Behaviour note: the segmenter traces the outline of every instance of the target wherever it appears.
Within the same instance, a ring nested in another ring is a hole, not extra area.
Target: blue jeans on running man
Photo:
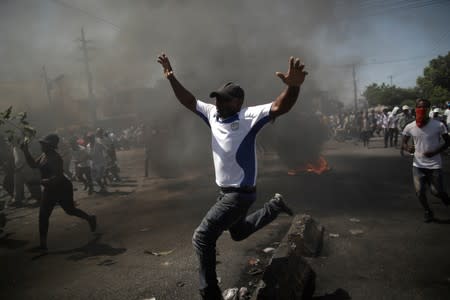
[[[273,221],[278,216],[280,209],[272,200],[264,204],[264,207],[247,216],[247,212],[256,199],[256,192],[246,193],[231,192],[229,193],[220,192],[216,204],[211,207],[194,233],[193,238],[193,245],[196,253],[199,258],[200,265],[199,269],[200,277],[200,290],[203,294],[220,292],[218,286],[216,270],[216,242],[223,231],[229,230],[232,239],[236,241],[243,240],[261,228]]]
[[[414,167],[413,165],[413,179],[416,193],[425,211],[432,211],[427,201],[426,192],[428,186],[432,195],[442,200],[445,205],[449,205],[450,201],[449,197],[445,189],[442,169],[429,169]]]

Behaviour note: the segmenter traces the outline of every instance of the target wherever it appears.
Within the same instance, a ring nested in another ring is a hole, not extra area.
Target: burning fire
[[[326,160],[323,156],[320,156],[316,163],[308,163],[305,165],[298,168],[294,169],[288,171],[288,175],[294,176],[301,172],[314,173],[318,175],[320,175],[325,172],[330,170],[330,168],[327,161]]]

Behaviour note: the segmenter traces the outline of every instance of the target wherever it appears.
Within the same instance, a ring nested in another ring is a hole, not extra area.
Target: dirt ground
[[[168,299],[198,299],[197,262],[191,246],[192,233],[207,210],[215,200],[217,189],[214,184],[212,167],[177,178],[152,176],[143,178],[143,149],[118,152],[124,181],[108,188],[110,194],[88,196],[81,188],[75,192],[79,207],[98,216],[99,228],[97,235],[89,233],[88,225],[78,219],[65,215],[60,208],[56,208],[51,218],[48,255],[40,255],[29,250],[38,243],[37,224],[38,208],[24,208],[8,210],[7,237],[0,241],[0,299],[7,299]],[[430,224],[422,223],[423,213],[413,191],[410,158],[401,158],[397,150],[392,148],[384,149],[380,140],[375,138],[370,149],[351,143],[328,142],[323,153],[332,169],[323,175],[303,174],[288,177],[287,168],[272,153],[260,158],[258,188],[259,199],[253,207],[258,208],[276,192],[282,193],[297,213],[309,213],[326,228],[325,243],[321,256],[310,261],[317,274],[315,299],[345,299],[344,293],[355,299],[450,299],[450,210],[434,198],[430,198],[438,221]],[[243,242],[235,242],[225,233],[218,242],[218,273],[223,289],[248,283],[253,278],[245,273],[249,270],[248,260],[254,256],[264,263],[270,258],[261,250],[280,240],[289,228],[291,218],[281,215],[276,221]],[[450,186],[450,160],[447,155],[445,162],[446,187]],[[163,254],[156,257],[152,252]]]

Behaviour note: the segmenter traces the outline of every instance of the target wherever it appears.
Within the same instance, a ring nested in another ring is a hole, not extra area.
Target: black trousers
[[[41,240],[41,244],[46,242],[48,232],[49,224],[49,219],[53,210],[55,205],[59,204],[67,214],[72,216],[76,216],[85,220],[89,222],[90,216],[83,211],[79,209],[74,206],[73,193],[73,187],[71,181],[65,178],[62,182],[55,187],[44,187],[40,208],[39,215],[39,231]]]

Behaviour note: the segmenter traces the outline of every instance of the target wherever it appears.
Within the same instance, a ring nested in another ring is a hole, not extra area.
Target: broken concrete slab
[[[288,242],[292,245],[291,250],[297,255],[308,257],[314,257],[318,256],[322,248],[323,243],[324,227],[314,220],[311,216],[307,215],[296,215],[293,220],[292,225],[290,229],[287,234]]]
[[[264,286],[256,291],[252,299],[261,300],[282,300],[305,299],[310,299],[314,293],[315,287],[315,273],[305,259],[291,251],[291,245],[286,242],[280,244],[280,245],[265,271],[262,279],[265,284]]]
[[[303,256],[313,257],[319,255],[323,241],[324,227],[314,220],[308,215],[299,215],[295,216],[290,229],[276,250],[273,256],[265,270],[262,280],[264,284],[255,290],[251,299],[256,300],[283,300],[306,299],[311,299],[315,289],[315,281],[316,275],[306,260]]]

